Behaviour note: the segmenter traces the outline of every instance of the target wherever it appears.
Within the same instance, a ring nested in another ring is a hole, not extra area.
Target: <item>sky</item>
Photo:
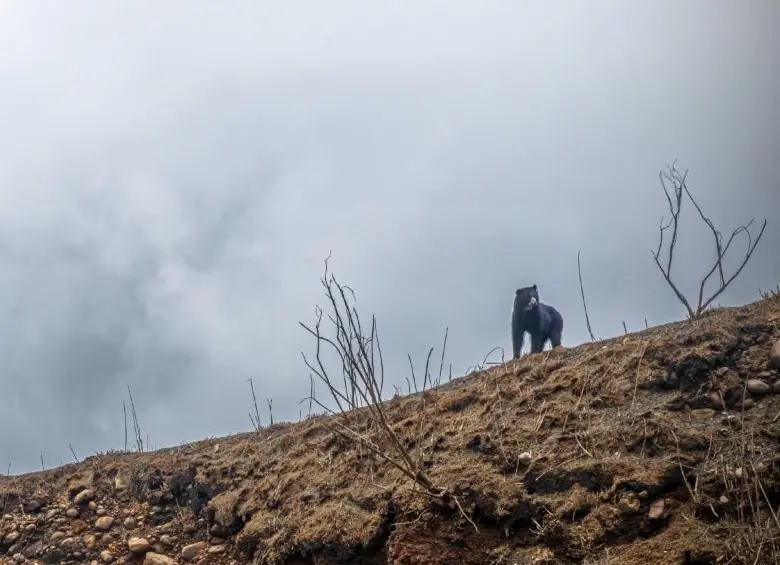
[[[717,301],[723,305],[742,305],[780,282],[780,222],[768,212],[780,209],[780,36],[780,3],[770,0],[739,3],[716,0],[627,2],[391,1],[173,2],[0,1],[0,469],[16,474],[64,463],[125,445],[123,405],[131,388],[142,435],[152,448],[251,430],[249,377],[253,379],[264,425],[270,420],[264,398],[273,399],[274,420],[296,420],[308,411],[309,374],[300,353],[314,354],[315,342],[298,323],[314,323],[316,305],[325,306],[321,278],[325,256],[338,279],[354,288],[363,319],[376,313],[386,368],[386,397],[405,385],[410,354],[419,376],[429,346],[437,359],[448,327],[446,362],[459,377],[497,345],[511,354],[509,323],[514,289],[531,284],[564,315],[564,347],[588,341],[577,273],[578,250],[591,323],[598,339],[672,320],[686,316],[650,258],[666,203],[657,174],[676,159],[703,209],[725,233],[753,218],[770,220],[762,241],[742,274]],[[690,296],[713,259],[712,234],[685,203],[674,277]]]

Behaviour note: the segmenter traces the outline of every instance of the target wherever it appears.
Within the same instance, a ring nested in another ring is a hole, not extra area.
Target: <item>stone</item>
[[[199,553],[207,548],[208,544],[202,541],[196,543],[190,544],[183,547],[181,551],[181,558],[185,561],[191,561],[196,558]]]
[[[740,410],[742,409],[747,410],[754,406],[755,402],[752,398],[745,398],[744,401],[737,401],[734,406],[735,409]]]
[[[81,491],[75,496],[74,501],[75,504],[79,505],[88,503],[94,499],[95,495],[94,491],[91,489],[86,489]]]
[[[110,516],[100,516],[95,522],[95,528],[102,531],[106,531],[110,529],[114,522],[114,518]]]
[[[208,548],[208,553],[211,554],[217,554],[222,553],[226,550],[226,546],[223,544],[218,544],[212,546]]]
[[[61,531],[56,531],[51,535],[50,540],[52,541],[56,541],[62,539],[66,537],[65,533]]]
[[[125,528],[133,530],[136,526],[136,521],[133,517],[129,517],[124,520],[123,524]]]
[[[96,536],[92,534],[88,534],[83,537],[82,540],[84,544],[87,549],[94,549],[96,545],[97,541],[97,540]]]
[[[694,409],[690,411],[691,417],[699,419],[704,419],[712,417],[716,414],[715,410],[708,408],[702,408],[698,409]]]
[[[725,406],[722,398],[720,392],[716,391],[710,391],[707,396],[712,406],[716,409],[723,410]]]
[[[4,545],[9,545],[13,544],[19,539],[21,535],[20,532],[14,530],[4,536],[3,541]]]
[[[170,535],[166,534],[162,534],[159,541],[163,546],[169,547],[173,545],[173,539]]]
[[[774,393],[780,393],[780,379],[773,384],[772,388]]]
[[[750,394],[758,396],[768,394],[771,390],[770,385],[763,381],[758,379],[748,379],[746,382],[746,387]]]
[[[770,361],[772,365],[775,369],[780,369],[780,339],[778,339],[773,345],[770,356]]]
[[[108,564],[113,562],[114,561],[114,557],[112,553],[107,550],[105,550],[100,553],[100,558],[102,562]]]
[[[73,508],[69,508],[66,512],[65,514],[70,518],[76,518],[79,516],[79,512],[77,509]]]
[[[114,480],[114,488],[119,491],[127,489],[130,485],[130,479],[129,474],[118,473]]]
[[[83,520],[74,520],[71,525],[71,529],[74,534],[79,534],[87,530],[88,526]]]
[[[657,520],[662,518],[664,513],[664,500],[660,499],[653,502],[650,506],[648,514],[648,518],[651,520]]]
[[[128,548],[132,553],[136,554],[140,554],[148,552],[151,548],[151,544],[147,539],[138,537],[130,537],[127,542]]]
[[[176,561],[168,556],[158,553],[152,552],[148,552],[145,556],[143,563],[143,565],[176,565]]]

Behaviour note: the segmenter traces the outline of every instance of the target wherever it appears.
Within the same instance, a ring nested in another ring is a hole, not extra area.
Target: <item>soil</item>
[[[253,432],[144,453],[111,452],[51,470],[0,479],[0,563],[258,563],[271,565],[328,564],[650,564],[780,563],[780,371],[770,360],[773,346],[780,338],[780,297],[774,296],[742,307],[712,310],[698,320],[669,324],[609,340],[543,352],[480,371],[419,394],[389,399],[383,406],[391,429],[434,488],[427,493],[383,457],[334,431],[332,420],[316,415],[301,422],[278,424]],[[366,409],[348,413],[346,423],[397,462],[400,458]]]

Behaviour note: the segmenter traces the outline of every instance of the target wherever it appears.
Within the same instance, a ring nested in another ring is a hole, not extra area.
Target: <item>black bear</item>
[[[549,340],[553,348],[560,346],[563,327],[563,319],[560,313],[552,306],[540,303],[537,285],[517,289],[515,294],[512,312],[511,328],[513,352],[513,360],[520,357],[524,341],[524,335],[527,331],[531,336],[531,353],[538,353],[543,350],[545,343]]]

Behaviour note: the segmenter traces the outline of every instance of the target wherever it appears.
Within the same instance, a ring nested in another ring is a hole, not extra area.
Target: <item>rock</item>
[[[773,384],[772,388],[774,393],[780,393],[780,379]]]
[[[183,547],[181,551],[181,558],[185,561],[190,561],[194,559],[199,553],[207,548],[207,543],[202,541],[196,543],[190,544]]]
[[[97,509],[97,505],[93,500],[88,503],[89,510],[96,511]]]
[[[98,507],[96,511],[96,514],[99,516],[103,516],[106,514],[106,510],[102,507]]]
[[[11,545],[15,543],[21,536],[20,532],[14,530],[4,536],[3,541],[4,545]]]
[[[94,491],[91,489],[86,489],[81,491],[76,495],[74,499],[74,503],[79,505],[87,503],[94,499],[95,495]]]
[[[780,338],[774,344],[771,350],[770,359],[772,366],[776,369],[780,369]]]
[[[123,524],[125,528],[133,530],[136,526],[136,521],[133,517],[129,517],[124,520]]]
[[[639,511],[640,505],[640,500],[634,495],[630,495],[620,499],[618,502],[618,506],[623,514],[633,514]]]
[[[79,516],[79,512],[77,509],[73,508],[69,508],[66,512],[65,514],[70,518],[76,518]]]
[[[721,394],[717,391],[711,391],[707,396],[712,406],[716,409],[723,410],[725,407]]]
[[[734,474],[736,478],[740,479],[743,477],[744,473],[742,467],[738,467],[735,471]]]
[[[124,490],[128,488],[130,484],[130,478],[128,474],[118,473],[114,480],[114,488],[117,490]]]
[[[763,381],[758,379],[748,379],[746,382],[746,388],[750,394],[760,396],[769,393],[771,389],[770,385]]]
[[[52,541],[56,541],[65,537],[66,537],[65,533],[61,531],[56,531],[51,535],[50,540]]]
[[[719,367],[715,372],[715,376],[717,377],[721,377],[721,378],[727,375],[729,371],[728,367]]]
[[[721,495],[719,499],[720,504],[722,504],[724,505],[729,503],[729,499],[725,495]]]
[[[742,409],[747,410],[753,407],[755,403],[754,399],[749,398],[745,398],[744,401],[738,401],[734,404],[734,408],[738,410]]]
[[[97,540],[96,536],[92,534],[88,534],[83,537],[82,540],[84,544],[87,549],[94,549],[96,545],[97,541]]]
[[[716,414],[715,410],[708,408],[702,408],[698,409],[694,409],[690,411],[691,417],[700,419],[704,419],[712,417]]]
[[[651,520],[657,520],[663,518],[664,508],[664,500],[660,499],[653,502],[650,506],[648,514],[648,518]]]
[[[170,535],[166,534],[164,534],[160,536],[160,538],[159,542],[163,545],[169,547],[173,545],[173,539]]]
[[[151,552],[147,552],[145,558],[142,565],[176,565],[176,561],[168,556],[159,553]]]
[[[43,549],[43,541],[38,541],[31,544],[22,550],[22,556],[28,558],[32,558],[39,554]]]
[[[112,563],[114,561],[114,557],[112,553],[107,550],[105,550],[100,553],[100,558],[102,562],[108,564],[108,563]]]
[[[216,554],[223,553],[227,547],[223,544],[218,544],[210,547],[209,546],[208,553],[211,554]]]
[[[134,537],[130,537],[127,542],[128,548],[132,553],[136,554],[140,554],[148,552],[151,548],[151,545],[148,540],[144,538]]]
[[[95,522],[95,528],[102,531],[106,531],[110,529],[114,522],[114,518],[110,516],[100,516]]]
[[[71,525],[71,529],[74,534],[79,534],[85,531],[88,527],[86,523],[82,520],[74,520]]]
[[[41,560],[46,564],[58,564],[64,562],[65,558],[64,552],[59,549],[53,549],[42,556]]]

